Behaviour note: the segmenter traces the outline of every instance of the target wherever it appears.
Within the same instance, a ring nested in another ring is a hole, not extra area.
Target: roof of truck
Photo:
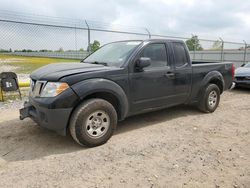
[[[135,40],[137,39],[131,40],[123,40],[111,42],[111,43],[120,42],[131,42],[135,41],[148,42],[163,42],[161,41],[168,42],[183,42],[184,44],[184,41],[179,39],[164,39],[159,38],[155,39],[148,39],[140,40],[142,39]]]
[[[157,38],[159,39],[147,39],[142,41],[151,41],[149,42],[154,41],[163,41],[176,42],[185,42],[183,40],[177,39],[163,39]]]

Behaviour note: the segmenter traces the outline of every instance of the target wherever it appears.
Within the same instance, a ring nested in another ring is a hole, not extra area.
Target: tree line
[[[195,36],[193,36],[189,39],[185,41],[187,46],[190,51],[200,51],[205,49],[203,48],[197,35]],[[207,48],[210,50],[221,50],[223,47],[223,42],[219,40],[215,40],[217,41],[214,41],[211,47],[212,48]],[[237,49],[239,50],[243,50],[245,47],[246,46],[242,46]],[[250,45],[249,45],[245,48],[250,49]]]
[[[33,50],[29,49],[15,50],[14,51],[15,52],[77,52],[94,52],[98,49],[99,49],[101,45],[99,41],[98,40],[94,40],[92,44],[91,42],[89,47],[85,50],[84,48],[80,48],[79,50],[64,50],[63,47],[61,47],[57,50],[42,49],[40,50]],[[204,50],[203,46],[201,45],[200,40],[197,35],[195,36],[193,36],[189,39],[185,41],[185,42],[187,46],[190,51],[199,51]],[[218,40],[217,40],[215,41],[214,41],[210,49],[211,50],[221,50],[223,46],[223,45],[222,41]],[[13,52],[13,50],[11,48],[9,49],[0,49],[0,53],[4,53]],[[241,47],[237,49],[239,50],[243,50],[244,48],[245,47]],[[250,46],[247,46],[247,49],[250,49]]]
[[[80,50],[64,50],[63,47],[61,47],[57,50],[42,49],[40,50],[23,49],[19,50],[12,50],[11,48],[9,49],[0,49],[0,53],[4,53],[19,52],[77,52],[75,51],[80,52],[89,52],[87,51],[93,52],[100,48],[100,42],[96,40],[94,40],[92,44],[91,42],[90,45],[86,50],[83,48],[78,49]]]

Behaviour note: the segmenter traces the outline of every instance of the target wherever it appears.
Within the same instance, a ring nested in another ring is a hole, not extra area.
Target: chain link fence
[[[119,40],[126,40],[155,38],[174,39],[180,39],[186,41],[189,48],[191,57],[193,60],[204,61],[231,61],[235,63],[237,67],[242,64],[250,61],[250,45],[245,42],[236,42],[224,41],[221,37],[217,40],[201,39],[194,35],[188,37],[184,37],[161,35],[151,33],[149,29],[145,28],[116,25],[94,21],[90,21],[86,20],[44,16],[19,13],[7,11],[0,11],[0,53],[21,56],[34,56],[60,58],[77,59],[82,59],[91,52],[90,46],[94,41],[98,41],[102,44]]]

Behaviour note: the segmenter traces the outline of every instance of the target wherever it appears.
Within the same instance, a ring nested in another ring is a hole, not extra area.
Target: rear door
[[[181,42],[171,42],[172,50],[173,52],[172,61],[174,65],[174,69],[175,77],[174,81],[175,91],[175,96],[179,103],[184,103],[188,98],[191,92],[192,82],[192,68],[190,59],[187,48],[185,44]]]

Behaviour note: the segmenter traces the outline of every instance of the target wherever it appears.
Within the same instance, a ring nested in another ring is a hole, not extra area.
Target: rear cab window
[[[184,44],[183,44],[179,42],[173,42],[172,44],[173,48],[175,63],[175,67],[181,67],[187,64],[188,64],[189,61],[186,49],[185,48]]]

